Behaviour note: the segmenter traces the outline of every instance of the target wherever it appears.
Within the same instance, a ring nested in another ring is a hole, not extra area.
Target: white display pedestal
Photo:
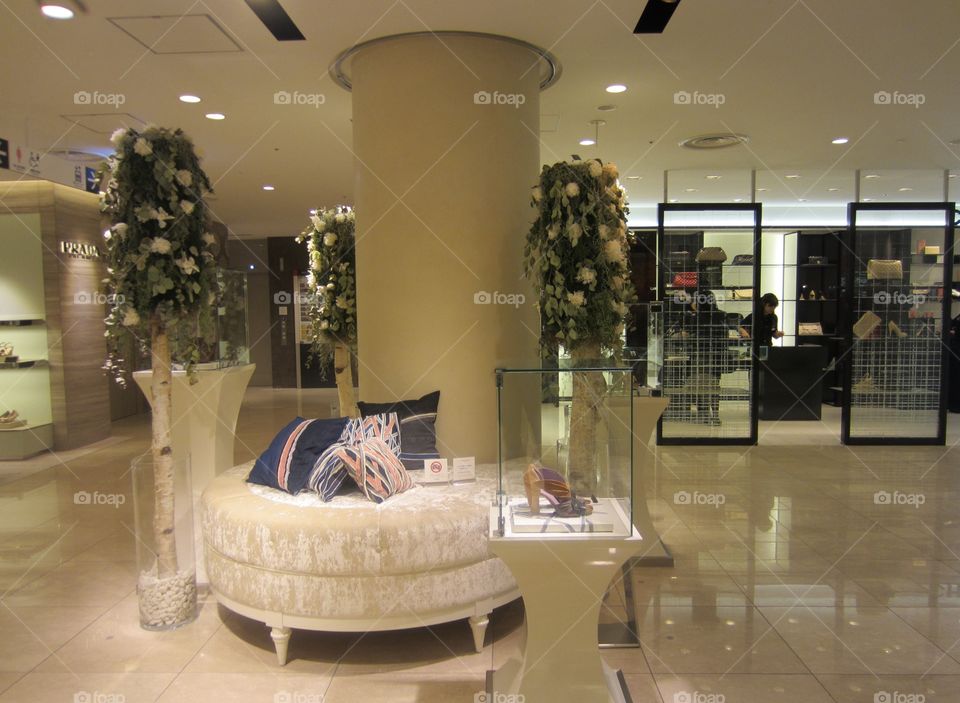
[[[183,371],[174,371],[173,377],[171,442],[175,462],[189,457],[192,475],[194,528],[197,580],[198,584],[208,584],[203,556],[200,502],[201,492],[213,478],[234,465],[234,444],[236,425],[240,407],[246,388],[255,369],[255,364],[196,371],[196,383],[191,385]],[[132,375],[147,399],[152,404],[150,387],[152,379],[152,371],[138,371]]]
[[[524,600],[525,620],[520,652],[509,659],[493,676],[493,694],[521,694],[528,703],[547,701],[554,703],[620,703],[625,700],[616,672],[605,666],[600,656],[597,634],[600,609],[605,595],[614,577],[619,577],[624,563],[642,550],[644,543],[640,536],[601,538],[585,535],[512,535],[500,538],[494,534],[490,540],[490,550],[510,568]]]

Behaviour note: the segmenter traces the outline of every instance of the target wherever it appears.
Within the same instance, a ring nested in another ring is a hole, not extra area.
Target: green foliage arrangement
[[[618,183],[618,172],[615,164],[590,160],[558,163],[543,167],[538,185],[532,190],[532,206],[537,209],[537,217],[527,236],[524,252],[524,270],[537,292],[545,336],[542,342],[546,348],[560,344],[573,353],[584,347],[619,350],[631,303],[636,300],[630,274],[628,233],[623,192]]]

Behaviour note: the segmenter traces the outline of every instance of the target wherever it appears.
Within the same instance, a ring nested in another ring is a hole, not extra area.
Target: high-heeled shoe
[[[15,409],[4,413],[0,417],[0,424],[11,424],[18,419],[18,413]]]
[[[12,356],[14,348],[12,344],[8,343],[0,343],[0,357],[5,357]]]
[[[557,471],[530,463],[524,475],[524,487],[531,515],[538,515],[540,511],[540,497],[544,496],[555,509],[554,516],[559,517],[573,517],[591,514],[593,509],[590,501],[577,497],[568,484]]]
[[[908,336],[905,332],[903,332],[895,322],[891,320],[888,323],[888,329],[891,334],[895,335],[900,338],[904,338]]]

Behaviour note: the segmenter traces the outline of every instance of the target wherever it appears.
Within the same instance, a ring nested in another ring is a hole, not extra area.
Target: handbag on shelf
[[[823,336],[822,324],[818,322],[813,323],[799,323],[798,328],[798,336]]]
[[[732,300],[752,300],[753,296],[753,288],[745,288],[743,289],[734,289],[732,292]]]
[[[902,262],[898,260],[870,259],[867,264],[867,269],[866,271],[868,280],[902,280],[903,276],[903,271]]]
[[[754,254],[738,254],[734,256],[731,265],[742,266],[752,266],[754,263]]]
[[[698,277],[697,272],[679,272],[675,274],[671,285],[676,288],[696,288],[698,283]]]
[[[828,260],[826,256],[808,256],[808,265],[824,265],[828,264]]]
[[[864,339],[870,336],[882,322],[880,317],[871,311],[866,311],[853,326],[853,331],[855,336],[860,339]]]
[[[727,259],[727,255],[722,247],[710,246],[712,247],[704,247],[699,250],[695,258],[696,263],[701,264],[723,264]]]

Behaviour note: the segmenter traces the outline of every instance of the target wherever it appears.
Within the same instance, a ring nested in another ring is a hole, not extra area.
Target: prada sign
[[[73,241],[60,241],[60,251],[67,256],[73,258],[87,260],[99,260],[101,257],[101,253],[97,245],[89,243]]]

